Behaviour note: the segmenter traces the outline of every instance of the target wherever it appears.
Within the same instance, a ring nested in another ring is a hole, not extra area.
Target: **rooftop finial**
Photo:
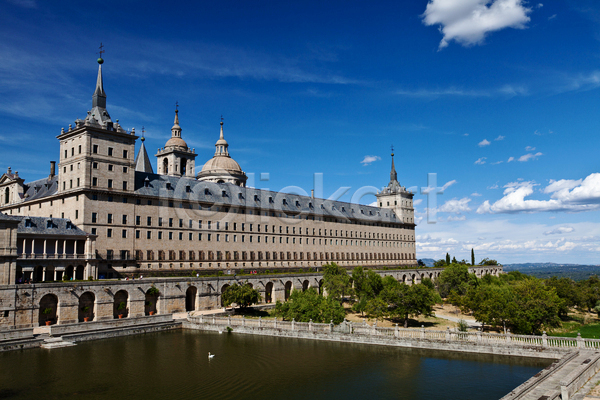
[[[391,148],[392,154],[391,152],[392,162],[390,176],[390,183],[395,182],[397,182],[397,173],[395,169],[394,160],[394,148],[392,144]]]
[[[145,129],[143,125],[142,129],[142,133],[141,140],[143,143],[145,140],[144,133],[145,135]]]
[[[99,53],[98,51],[99,57],[97,61],[99,64],[103,64],[104,61],[102,57],[102,54],[105,53],[105,50],[103,50],[104,46],[103,47],[102,41],[99,47]]]
[[[221,115],[220,130],[220,140],[224,140],[223,125],[223,119],[224,121],[223,115]]]

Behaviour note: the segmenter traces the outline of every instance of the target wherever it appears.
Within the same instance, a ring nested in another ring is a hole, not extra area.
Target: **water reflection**
[[[236,334],[221,334],[192,331],[176,331],[81,343],[74,347],[50,350],[38,349],[0,353],[0,398],[23,399],[60,399],[67,398],[106,399],[181,399],[204,398],[233,399],[358,399],[367,398],[390,399],[492,399],[501,397],[546,366],[550,361],[390,347],[255,336]],[[208,351],[216,355],[208,360]]]

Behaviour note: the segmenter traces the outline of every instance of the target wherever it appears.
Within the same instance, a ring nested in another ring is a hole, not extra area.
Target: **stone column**
[[[23,239],[23,244],[22,253],[25,257],[26,253],[26,239]]]
[[[43,244],[43,257],[46,258],[47,258],[47,239],[44,239]]]
[[[58,253],[58,239],[55,239],[54,253],[54,257],[56,258]]]
[[[47,270],[45,266],[43,267],[42,282],[45,282],[47,278],[46,274],[47,272]]]
[[[57,270],[55,266],[54,270],[54,274],[53,279],[55,282],[57,279]]]
[[[35,259],[34,253],[35,255],[35,239],[32,239],[31,254],[33,259],[34,257]]]
[[[67,242],[66,238],[63,242],[63,257],[66,258],[66,248]]]

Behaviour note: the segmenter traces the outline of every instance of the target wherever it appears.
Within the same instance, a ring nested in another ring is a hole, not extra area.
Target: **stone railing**
[[[323,323],[285,321],[274,319],[254,319],[225,317],[205,316],[189,317],[190,323],[235,327],[240,327],[264,329],[275,329],[289,331],[324,333],[342,333],[356,335],[393,338],[401,340],[407,340],[418,339],[422,340],[467,343],[478,345],[506,345],[518,347],[568,349],[581,349],[600,350],[600,339],[584,339],[578,334],[577,338],[547,336],[545,332],[542,336],[528,335],[516,335],[509,332],[505,334],[476,332],[463,332],[452,330],[428,330],[424,328],[401,329],[397,324],[393,327],[378,327],[375,322],[372,326],[365,323],[354,323],[346,321],[338,325]]]

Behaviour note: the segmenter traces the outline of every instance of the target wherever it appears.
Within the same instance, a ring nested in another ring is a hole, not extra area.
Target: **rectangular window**
[[[80,178],[77,178],[77,182],[76,186],[79,187],[80,185]]]
[[[211,221],[208,221],[207,226],[208,224],[208,229],[211,229]]]
[[[179,227],[182,228],[183,226],[183,220],[181,219],[179,219]]]
[[[158,239],[161,240],[162,238],[162,231],[159,231],[158,234]]]
[[[211,241],[211,234],[207,234],[207,240],[210,241]]]
[[[98,167],[98,163],[97,162],[93,162],[92,164],[92,168],[95,169],[99,168]]]
[[[127,190],[127,181],[123,181],[123,186],[122,184],[123,190]]]
[[[161,227],[162,225],[162,217],[159,217],[158,220],[158,226]]]
[[[191,218],[189,221],[189,228],[191,229],[193,226]]]
[[[96,223],[97,221],[97,213],[93,212],[91,215],[91,221],[92,223]]]
[[[98,152],[98,146],[99,145],[95,144],[93,146],[93,153],[97,154]]]
[[[108,147],[108,156],[112,156],[113,154],[113,149],[112,147]]]
[[[113,171],[113,166],[114,165],[110,164],[108,166],[108,171]]]
[[[183,240],[183,234],[181,231],[179,234],[179,240]]]
[[[128,167],[123,167],[123,173],[127,173],[128,171]]]
[[[122,218],[122,224],[125,225],[127,224],[127,215],[123,215]]]
[[[127,150],[123,150],[123,158],[128,158],[128,152]]]
[[[216,236],[216,240],[217,242],[220,241],[220,234],[217,234]]]
[[[152,233],[151,231],[147,231],[147,239],[151,239],[152,237]]]
[[[169,218],[169,227],[173,227],[173,218]]]
[[[140,216],[136,216],[136,225],[140,225],[141,223],[141,218]]]
[[[92,228],[91,230],[91,234],[94,235],[96,235],[97,230],[96,228]]]
[[[193,240],[193,233],[189,233],[188,235],[188,237],[189,235],[188,240],[191,240],[189,241]]]
[[[112,237],[112,230],[113,229],[109,228],[107,230],[107,237],[110,237],[108,238]]]
[[[152,217],[148,216],[147,219],[147,226],[151,226],[152,224]]]
[[[198,223],[198,228],[201,229],[202,229],[202,220],[199,220]]]
[[[126,238],[127,236],[127,231],[128,230],[124,229],[122,231],[122,238]]]
[[[110,188],[114,187],[113,186],[113,182],[112,179],[108,179],[107,187]]]
[[[109,213],[107,217],[107,223],[110,223],[108,224],[112,223],[112,214]]]
[[[173,238],[173,233],[171,232],[169,232],[169,240],[172,240]]]
[[[94,177],[92,179],[92,186],[96,187],[97,185],[97,179],[98,178]]]
[[[139,239],[140,237],[141,231],[139,230],[134,231],[136,232],[135,235],[136,239]]]

